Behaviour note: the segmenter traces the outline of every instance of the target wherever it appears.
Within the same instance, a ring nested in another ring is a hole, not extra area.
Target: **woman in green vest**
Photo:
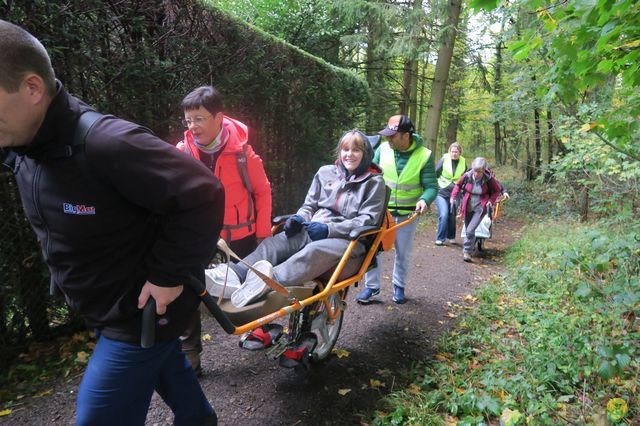
[[[465,158],[461,156],[462,152],[462,147],[456,141],[450,145],[447,153],[439,160],[436,166],[436,176],[438,180],[438,194],[435,200],[438,212],[438,223],[436,240],[435,244],[438,246],[443,246],[446,238],[451,245],[455,242],[456,224],[456,215],[451,212],[451,206],[449,202],[454,185],[466,171],[467,167]]]

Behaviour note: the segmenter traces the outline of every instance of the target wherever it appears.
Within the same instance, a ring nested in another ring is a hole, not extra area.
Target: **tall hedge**
[[[300,204],[314,172],[322,163],[331,160],[333,149],[340,134],[351,127],[361,114],[367,95],[366,83],[350,72],[340,69],[239,21],[210,6],[191,0],[71,0],[65,1],[23,0],[0,2],[0,16],[25,28],[41,40],[50,53],[57,76],[69,91],[105,113],[111,113],[147,126],[169,142],[176,143],[182,136],[180,101],[193,88],[207,84],[214,84],[225,94],[227,114],[248,124],[256,133],[255,149],[262,156],[273,187],[275,214],[290,212]],[[11,178],[3,175],[1,179],[0,204],[5,228],[20,230],[0,235],[0,275],[3,281],[0,288],[0,342],[7,343],[23,336],[27,324],[35,335],[43,333],[35,327],[45,327],[54,312],[60,312],[59,306],[47,304],[45,308],[30,309],[23,300],[44,300],[47,290],[46,268],[33,260],[38,250],[20,212]],[[25,295],[17,289],[31,288],[31,295]]]
[[[57,75],[71,92],[100,109],[144,124],[169,141],[174,143],[181,137],[179,101],[193,88],[206,84],[216,85],[226,97],[228,114],[245,122],[257,132],[256,150],[262,155],[274,187],[276,213],[290,211],[301,202],[310,178],[319,165],[329,159],[331,150],[340,134],[351,127],[362,110],[367,94],[366,83],[349,71],[333,66],[201,2],[191,0],[85,1],[31,1],[11,1],[0,7],[1,16],[26,28],[41,40],[50,53]]]

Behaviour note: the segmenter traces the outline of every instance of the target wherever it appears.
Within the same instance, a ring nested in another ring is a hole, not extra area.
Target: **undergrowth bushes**
[[[589,226],[566,222],[552,224],[548,222],[528,227],[522,240],[511,248],[507,257],[509,271],[504,278],[496,278],[479,290],[477,306],[470,313],[463,315],[458,329],[441,341],[436,359],[409,390],[394,394],[389,400],[390,410],[377,416],[376,424],[493,424],[499,416],[503,424],[605,424],[607,416],[611,423],[640,423],[640,403],[638,399],[640,323],[640,228],[637,223],[625,229],[607,227],[600,223]],[[415,384],[421,388],[421,392],[415,393]]]

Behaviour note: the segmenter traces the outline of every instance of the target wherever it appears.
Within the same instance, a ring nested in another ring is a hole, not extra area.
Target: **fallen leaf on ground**
[[[458,419],[449,415],[445,415],[444,420],[444,426],[456,426],[458,423]]]
[[[5,410],[0,411],[0,417],[6,416],[11,414],[12,412],[13,411],[9,409],[5,409]]]
[[[502,413],[500,417],[500,426],[513,426],[524,423],[524,415],[517,410],[512,410],[505,408]]]
[[[89,355],[85,352],[83,351],[81,351],[77,353],[76,357],[76,361],[81,362],[79,363],[84,363],[88,362]]]
[[[476,302],[477,300],[478,299],[470,294],[467,295],[465,295],[463,299],[468,302]]]
[[[421,390],[420,386],[417,385],[413,383],[411,384],[410,384],[407,390],[410,393],[414,395],[420,394]]]
[[[202,337],[202,341],[208,341],[212,340],[212,336],[209,334],[204,334]]]
[[[46,390],[39,393],[34,396],[36,398],[42,397],[48,395],[52,393],[52,389],[48,389],[50,390]]]
[[[341,396],[344,396],[350,392],[351,392],[351,389],[339,389],[338,392]]]
[[[376,379],[370,379],[370,387],[374,389],[377,389],[381,387],[386,387],[386,384]]]
[[[332,353],[336,354],[337,357],[340,358],[348,357],[350,354],[350,352],[346,350],[338,348],[333,348]]]

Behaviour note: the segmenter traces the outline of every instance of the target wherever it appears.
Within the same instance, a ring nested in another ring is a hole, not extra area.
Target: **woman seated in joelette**
[[[350,130],[341,137],[337,147],[337,159],[334,164],[322,166],[315,175],[303,204],[298,211],[285,222],[284,231],[266,239],[252,253],[236,264],[223,264],[206,272],[208,276],[208,287],[223,285],[226,276],[227,285],[239,287],[231,296],[231,303],[237,307],[245,306],[263,295],[268,289],[268,285],[244,264],[250,265],[285,286],[298,285],[318,277],[335,266],[342,257],[350,241],[348,236],[351,230],[360,226],[377,225],[384,211],[385,187],[381,169],[372,162],[373,152],[367,136],[358,130]],[[350,256],[357,257],[364,255],[366,248],[359,241]]]

